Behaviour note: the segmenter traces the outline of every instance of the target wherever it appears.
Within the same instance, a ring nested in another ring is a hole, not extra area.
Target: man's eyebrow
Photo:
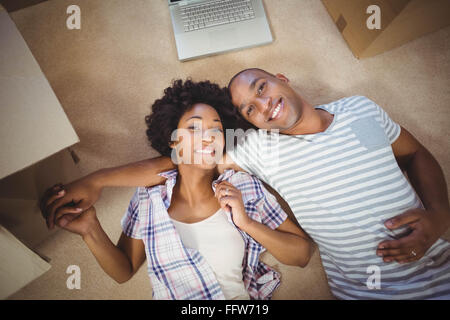
[[[255,78],[251,83],[249,89],[249,91],[253,91],[257,82],[261,79],[263,78],[261,77],[257,78]]]
[[[260,77],[253,79],[249,87],[249,91],[253,91],[255,87],[257,82],[261,79],[263,79],[263,77]],[[243,108],[245,107],[245,104],[243,103],[239,106],[238,110],[241,114]]]

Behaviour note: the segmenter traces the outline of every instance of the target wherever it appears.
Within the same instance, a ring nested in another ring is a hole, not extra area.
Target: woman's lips
[[[197,149],[193,152],[207,155],[214,155],[215,153],[215,148],[214,148],[206,147],[208,148],[201,149]]]

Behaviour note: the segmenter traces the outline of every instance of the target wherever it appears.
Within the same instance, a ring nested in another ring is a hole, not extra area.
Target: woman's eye
[[[266,83],[264,81],[258,88],[257,93],[258,91],[258,95],[261,95],[265,87]]]
[[[198,131],[202,129],[201,128],[197,126],[191,126],[187,128],[194,131]]]
[[[251,116],[250,115],[253,110],[253,106],[249,106],[247,109],[247,116]]]

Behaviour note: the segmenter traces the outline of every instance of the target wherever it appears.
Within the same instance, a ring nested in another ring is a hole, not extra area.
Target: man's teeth
[[[280,102],[277,106],[273,112],[271,117],[272,119],[276,117],[278,114],[281,108],[281,100]]]

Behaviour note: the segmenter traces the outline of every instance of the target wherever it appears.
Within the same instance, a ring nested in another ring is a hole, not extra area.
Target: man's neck
[[[314,134],[326,131],[333,121],[334,115],[325,110],[321,109],[309,105],[304,107],[304,112],[300,119],[290,128],[281,132],[282,134],[291,135],[299,135]]]

